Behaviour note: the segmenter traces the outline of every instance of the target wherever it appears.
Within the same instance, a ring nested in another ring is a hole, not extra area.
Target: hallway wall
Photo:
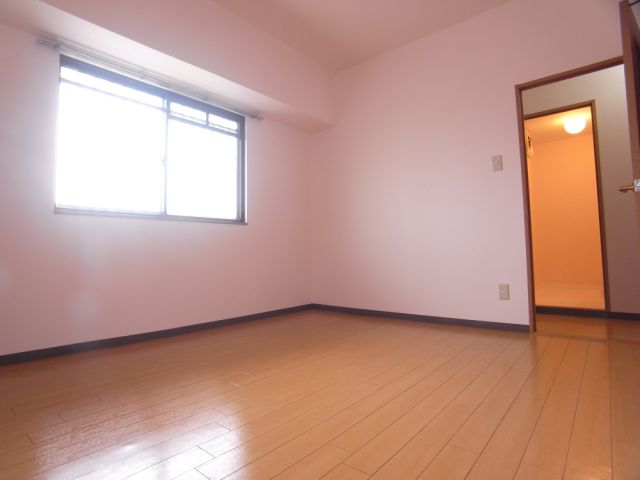
[[[604,291],[595,161],[592,135],[568,136],[565,140],[539,143],[534,139],[534,154],[528,160],[528,170],[533,252],[533,266],[535,281],[536,305],[604,309]]]

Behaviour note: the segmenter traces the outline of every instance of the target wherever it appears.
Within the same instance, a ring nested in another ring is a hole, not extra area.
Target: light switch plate
[[[503,170],[503,160],[502,155],[496,155],[492,157],[492,165],[493,171],[499,171]]]

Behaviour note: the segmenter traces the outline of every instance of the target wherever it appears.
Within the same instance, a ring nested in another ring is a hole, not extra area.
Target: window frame
[[[121,210],[98,209],[62,206],[57,206],[54,193],[54,214],[92,215],[97,216],[141,218],[246,225],[246,155],[245,116],[166,89],[97,66],[65,55],[60,55],[59,76],[58,86],[64,81],[90,89],[92,88],[62,78],[62,68],[66,67],[146,93],[161,97],[163,101],[162,109],[166,126],[170,119],[205,128],[237,138],[238,145],[237,154],[237,196],[236,201],[238,217],[232,219],[192,216],[167,214],[167,129],[163,138],[164,148],[162,188],[163,192],[162,211],[158,213],[132,212]],[[238,127],[236,132],[208,124],[204,125],[176,115],[171,113],[171,102],[200,110],[225,119],[237,122]],[[56,166],[58,160],[56,153]]]

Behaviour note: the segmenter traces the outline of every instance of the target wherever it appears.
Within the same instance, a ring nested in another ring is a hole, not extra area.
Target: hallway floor
[[[536,304],[542,306],[589,309],[604,309],[605,305],[604,287],[592,286],[590,287],[561,284],[563,285],[536,285],[535,290]]]
[[[598,318],[574,316],[546,314],[536,314],[536,322],[537,332],[541,334],[598,340],[614,340],[640,342],[640,321]]]

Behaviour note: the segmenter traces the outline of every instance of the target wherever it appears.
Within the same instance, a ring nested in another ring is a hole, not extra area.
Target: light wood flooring
[[[458,479],[572,479],[640,479],[640,343],[576,339],[547,335],[530,335],[311,311],[150,342],[0,367],[0,479],[253,479],[303,480]]]
[[[536,327],[538,332],[544,334],[577,338],[607,340],[616,340],[640,342],[640,322],[636,320],[622,320],[610,318],[600,318],[547,314],[536,314]]]

